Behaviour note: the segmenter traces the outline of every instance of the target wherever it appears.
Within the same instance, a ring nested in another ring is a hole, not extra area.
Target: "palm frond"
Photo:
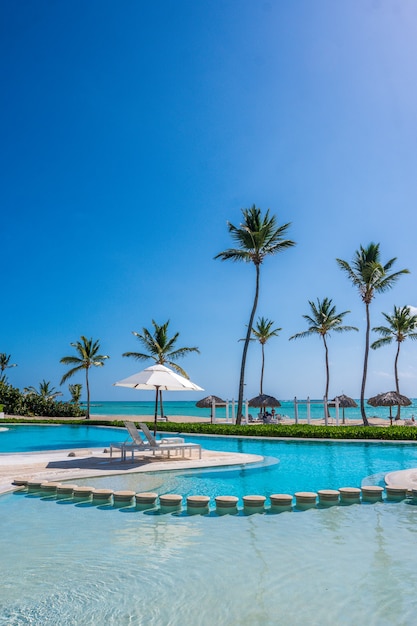
[[[153,357],[152,357],[148,354],[139,353],[135,352],[126,352],[121,355],[124,357],[131,357],[136,359],[137,360],[147,360],[150,358],[155,358]]]
[[[289,340],[297,339],[300,338],[304,338],[315,334],[319,334],[317,329],[315,328],[310,328],[310,329],[295,334],[290,337]]]
[[[196,347],[183,347],[185,348],[180,348],[167,354],[166,356],[171,359],[181,358],[188,354],[188,353],[193,352],[200,354],[200,350]]]
[[[391,344],[393,340],[393,337],[391,336],[387,337],[385,337],[377,340],[372,343],[370,347],[373,349],[377,349],[385,345]]]
[[[189,377],[185,370],[182,368],[176,363],[168,360],[169,361],[166,361],[167,364],[178,373],[184,377],[188,379],[189,379]]]
[[[64,384],[67,380],[77,373],[85,369],[85,365],[80,365],[77,367],[73,368],[66,373],[62,376],[60,384]]]

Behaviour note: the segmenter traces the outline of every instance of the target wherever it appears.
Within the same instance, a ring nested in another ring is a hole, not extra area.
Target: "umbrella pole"
[[[159,395],[159,400],[160,408],[161,418],[164,419],[163,399],[162,395],[162,391],[160,388]]]
[[[156,390],[155,406],[154,423],[154,437],[156,437],[157,424],[158,406],[159,387],[157,385]]]

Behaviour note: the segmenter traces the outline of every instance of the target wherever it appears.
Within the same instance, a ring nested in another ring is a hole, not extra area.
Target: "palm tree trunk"
[[[243,397],[244,391],[244,383],[246,359],[249,344],[252,331],[253,323],[258,301],[259,292],[260,270],[259,264],[255,264],[256,272],[256,285],[254,301],[248,326],[243,351],[241,365],[239,389],[237,412],[236,424],[240,425],[242,418]]]
[[[89,369],[90,368],[86,367],[86,379],[87,399],[87,410],[86,419],[90,419],[90,393],[89,384],[88,373]]]
[[[398,361],[400,349],[400,343],[398,340],[397,345],[397,349],[394,366],[396,388],[396,390],[398,394],[400,393],[399,388],[398,364]],[[400,419],[400,405],[398,405],[397,410],[397,414],[395,419],[398,420]]]
[[[366,330],[366,336],[365,347],[364,362],[360,402],[361,414],[363,421],[364,426],[370,426],[366,416],[364,399],[365,397],[365,391],[367,372],[368,364],[369,346],[370,328],[370,324],[369,303],[365,302],[366,310],[366,319],[367,323]]]
[[[264,348],[264,344],[261,344],[262,352],[262,363],[261,370],[260,389],[260,393],[262,396],[263,392],[263,386],[264,368],[265,359]]]
[[[328,407],[327,403],[328,399],[329,387],[329,372],[328,351],[328,347],[326,341],[325,335],[322,335],[325,349],[325,359],[326,377],[325,398],[326,398],[325,419],[326,424],[327,426],[327,421],[330,416]]]

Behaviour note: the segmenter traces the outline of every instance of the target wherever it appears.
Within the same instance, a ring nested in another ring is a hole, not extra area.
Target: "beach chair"
[[[121,453],[121,460],[124,461],[126,460],[126,454],[129,450],[132,454],[132,461],[134,458],[134,454],[135,450],[141,451],[150,450],[152,449],[149,443],[143,440],[138,430],[133,422],[123,422],[131,438],[124,441],[125,442],[113,443],[110,444],[110,459],[113,455],[113,449],[120,449]]]
[[[139,427],[145,436],[148,443],[153,452],[154,456],[158,452],[164,453],[165,451],[170,459],[171,452],[181,452],[183,458],[185,450],[188,450],[191,456],[193,450],[198,450],[200,460],[201,458],[201,444],[187,443],[181,438],[164,438],[159,441],[156,440],[150,431],[147,425],[143,423],[139,423]]]

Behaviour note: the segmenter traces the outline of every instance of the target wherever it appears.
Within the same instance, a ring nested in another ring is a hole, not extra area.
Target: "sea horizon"
[[[154,416],[155,401],[106,401],[97,400],[90,403],[90,415],[95,416],[104,415],[108,416],[127,415],[139,415]],[[180,416],[209,418],[211,414],[211,408],[198,408],[195,401],[163,401],[164,415],[169,416]],[[293,420],[295,415],[294,406],[294,400],[282,400],[280,407],[275,408],[276,415],[285,415]],[[323,401],[310,399],[310,414],[312,420],[324,419],[324,406]],[[390,407],[376,407],[366,406],[367,417],[377,417],[389,421]],[[417,399],[413,397],[411,406],[401,407],[401,419],[409,419],[417,413]],[[346,421],[361,419],[360,404],[359,399],[355,399],[359,407],[344,409]],[[298,406],[298,419],[307,419],[307,404],[300,402]],[[226,407],[216,407],[216,419],[226,419]],[[249,407],[248,413],[255,418],[259,412],[258,408]],[[329,411],[332,418],[336,417],[336,409],[330,406]],[[343,410],[339,407],[339,419],[342,420]],[[231,417],[232,403],[229,402],[229,418]],[[392,414],[395,418],[396,410],[396,405],[392,409]],[[235,412],[237,407],[237,401],[235,401]]]

